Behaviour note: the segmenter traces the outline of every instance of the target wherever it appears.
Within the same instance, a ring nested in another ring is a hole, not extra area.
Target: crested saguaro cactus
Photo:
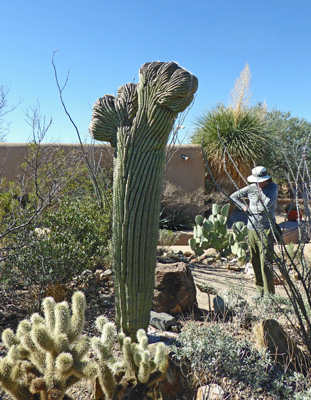
[[[113,226],[113,237],[112,241],[115,279],[116,318],[117,328],[133,338],[139,329],[146,329],[148,325],[153,293],[156,251],[158,236],[158,225],[163,174],[165,158],[165,149],[170,131],[179,112],[183,112],[192,101],[198,85],[197,78],[174,63],[153,62],[144,64],[140,69],[138,84],[127,84],[119,88],[117,97],[107,95],[99,99],[94,105],[90,132],[96,140],[107,141],[116,148],[114,163]]]

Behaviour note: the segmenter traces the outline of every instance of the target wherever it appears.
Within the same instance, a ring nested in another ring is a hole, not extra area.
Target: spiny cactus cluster
[[[106,399],[115,398],[122,398],[126,390],[128,398],[132,398],[130,393],[146,393],[152,391],[159,378],[165,374],[168,366],[168,359],[167,348],[162,342],[157,345],[154,354],[152,345],[148,345],[148,337],[143,329],[138,330],[137,335],[137,342],[133,342],[130,337],[126,336],[120,332],[117,337],[120,349],[122,353],[122,357],[118,359],[113,356],[112,351],[116,330],[114,325],[107,321],[105,317],[99,317],[96,322],[97,326],[102,332],[101,338],[93,338],[92,345],[98,358],[99,372],[98,379]]]
[[[0,360],[0,381],[4,389],[13,395],[15,399],[22,400],[29,399],[63,399],[67,388],[82,378],[89,379],[97,375],[97,367],[95,363],[88,360],[85,356],[90,347],[90,340],[81,334],[84,324],[85,298],[82,292],[76,292],[72,299],[72,315],[66,302],[56,303],[52,297],[45,298],[43,302],[44,318],[37,313],[33,314],[29,320],[24,320],[19,323],[16,334],[10,329],[3,330],[2,340],[9,353]]]
[[[122,350],[122,356],[119,361],[113,357],[112,352],[115,340],[116,330],[113,324],[108,322],[105,317],[99,317],[95,323],[102,333],[100,338],[95,337],[89,338],[82,334],[84,323],[86,302],[83,292],[76,292],[72,299],[72,313],[66,302],[57,303],[50,297],[44,299],[43,304],[44,318],[37,313],[32,315],[30,319],[24,320],[19,323],[16,334],[10,329],[3,330],[2,340],[8,351],[6,356],[0,359],[0,385],[17,400],[55,400],[70,399],[64,392],[72,385],[82,379],[98,379],[106,398],[111,400],[119,392],[128,390],[129,382],[131,388],[140,385],[149,389],[155,381],[165,373],[168,363],[168,357],[165,344],[158,344],[154,357],[152,356],[145,331],[141,330],[137,332],[138,343],[133,342],[122,333],[118,335],[118,340]],[[98,358],[90,359],[87,354],[92,346]]]
[[[229,204],[224,205],[222,208],[216,204],[212,204],[212,214],[207,219],[200,215],[196,216],[195,220],[196,224],[194,227],[194,233],[193,238],[188,241],[191,248],[197,256],[203,255],[205,250],[212,247],[218,251],[219,256],[224,256],[230,254],[236,255],[240,263],[244,263],[248,246],[246,241],[247,233],[247,226],[242,222],[235,222],[232,227],[232,232],[228,232],[226,227],[228,218]]]

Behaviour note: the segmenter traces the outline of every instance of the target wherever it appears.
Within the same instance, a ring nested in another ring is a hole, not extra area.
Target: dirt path
[[[195,283],[199,283],[203,282],[214,288],[221,297],[229,290],[233,290],[240,294],[246,301],[251,301],[252,296],[254,296],[256,292],[253,277],[250,276],[241,271],[240,272],[228,270],[226,264],[216,264],[212,265],[192,265],[191,268]],[[208,310],[208,294],[201,292],[197,287],[197,300],[199,308]]]
[[[221,297],[230,290],[235,292],[238,295],[245,299],[248,303],[252,302],[252,297],[256,294],[256,290],[254,282],[254,277],[245,273],[244,269],[237,271],[229,270],[227,266],[229,262],[225,262],[221,263],[216,263],[209,265],[190,264],[195,283],[199,283],[203,282],[214,288]],[[197,300],[199,308],[208,310],[209,306],[207,294],[202,292],[197,287]],[[285,291],[281,285],[275,285],[276,294],[285,296]],[[211,301],[212,299],[214,296],[211,296]]]

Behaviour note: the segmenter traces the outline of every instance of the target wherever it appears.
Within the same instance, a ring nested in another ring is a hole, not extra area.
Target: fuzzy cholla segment
[[[88,360],[85,356],[90,347],[90,340],[81,334],[84,325],[85,299],[83,292],[76,292],[72,299],[72,313],[70,313],[69,305],[65,302],[56,303],[52,297],[44,299],[43,304],[44,318],[37,314],[33,314],[29,320],[20,321],[16,334],[10,329],[3,330],[2,339],[9,353],[0,360],[0,381],[4,389],[10,393],[18,400],[31,400],[40,397],[40,399],[63,399],[67,388],[82,378],[93,378],[97,373],[97,368],[94,362]]]
[[[116,334],[116,330],[113,324],[100,317],[97,321],[97,327],[102,331],[101,338],[93,338],[92,342],[92,346],[98,358],[99,372],[98,379],[106,399],[116,398],[120,398],[121,394],[125,387],[131,386],[131,390],[134,394],[137,387],[145,386],[144,392],[151,391],[157,384],[158,380],[165,375],[168,367],[168,353],[167,348],[163,343],[159,343],[154,351],[152,346],[148,346],[148,339],[145,331],[141,328],[137,333],[137,341],[133,341],[122,333],[118,334],[118,341],[122,356],[117,359],[114,357],[112,352]],[[126,382],[131,384],[128,386]]]

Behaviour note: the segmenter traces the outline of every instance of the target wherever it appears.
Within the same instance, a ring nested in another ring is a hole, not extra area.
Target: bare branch
[[[82,142],[80,133],[78,128],[67,109],[67,108],[63,99],[63,91],[68,83],[69,75],[69,70],[67,76],[65,82],[61,88],[59,81],[57,71],[54,60],[55,55],[56,51],[54,51],[52,58],[52,64],[56,83],[59,93],[60,100],[63,108],[66,114],[69,119],[75,130],[82,150],[84,161],[94,188],[97,199],[101,208],[103,208],[103,204],[102,195],[105,196],[105,192],[101,193],[99,185],[95,174],[92,168],[86,152]],[[107,200],[105,204],[110,204]]]

